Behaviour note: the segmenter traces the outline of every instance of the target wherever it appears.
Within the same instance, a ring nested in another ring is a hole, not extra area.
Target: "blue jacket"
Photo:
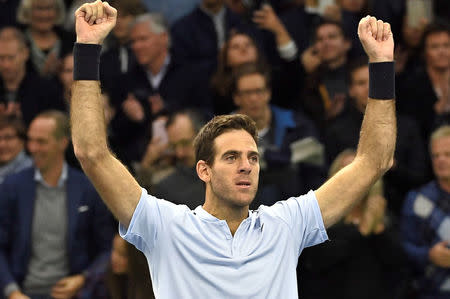
[[[4,182],[0,187],[0,291],[0,299],[4,289],[8,284],[15,282],[21,285],[26,275],[31,252],[31,238],[34,203],[36,195],[36,182],[34,178],[35,168],[28,168],[6,178]],[[84,272],[88,275],[90,266],[101,256],[109,253],[113,235],[113,223],[111,215],[100,199],[97,193],[85,175],[69,166],[67,183],[68,232],[67,236],[70,275],[78,274]]]
[[[428,252],[436,243],[446,240],[450,240],[450,208],[449,204],[450,198],[450,194],[441,189],[436,181],[432,181],[419,189],[409,192],[403,205],[401,229],[403,240],[403,246],[415,269],[417,279],[418,279],[421,296],[429,296],[429,298],[449,298],[450,291],[443,291],[441,288],[450,277],[450,270],[436,266],[429,261]]]

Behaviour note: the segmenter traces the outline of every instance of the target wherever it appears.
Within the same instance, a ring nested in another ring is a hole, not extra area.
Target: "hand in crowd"
[[[253,22],[255,22],[259,27],[270,31],[274,33],[280,32],[282,29],[283,25],[273,9],[269,4],[264,4],[261,8],[261,9],[255,11],[253,17]]]
[[[85,282],[85,279],[83,275],[73,275],[75,276],[70,276],[62,279],[56,283],[53,287],[51,291],[51,294],[52,298],[59,299],[69,299],[74,297],[77,293],[83,286]]]
[[[308,48],[302,53],[301,58],[301,62],[306,72],[306,73],[310,74],[314,72],[319,67],[322,62],[320,56],[319,58],[318,52],[315,46],[313,45]]]
[[[264,4],[260,9],[254,12],[253,18],[253,22],[257,24],[260,28],[268,30],[275,34],[278,46],[282,46],[286,44],[291,41],[291,38],[285,27],[276,14],[272,7],[268,4]]]
[[[437,243],[430,249],[428,254],[429,256],[430,261],[437,266],[444,268],[450,268],[450,249],[446,246],[448,246],[448,242],[446,241],[442,241],[438,243]]]
[[[109,5],[107,2],[103,2],[98,0],[92,3],[87,3],[83,5],[75,12],[76,22],[76,26],[77,42],[80,43],[101,44],[104,39],[115,25],[117,17],[117,10]]]
[[[326,115],[327,119],[332,119],[336,117],[343,109],[345,104],[346,99],[346,95],[343,93],[336,93],[331,101],[331,104],[326,111]]]
[[[126,116],[131,120],[137,122],[142,122],[144,119],[145,115],[144,110],[141,104],[136,98],[133,94],[128,94],[127,98],[122,104],[122,108]]]
[[[48,55],[42,70],[42,75],[45,76],[49,75],[53,75],[57,73],[61,64],[61,61],[60,61],[55,53],[56,52],[52,52]]]
[[[8,102],[7,104],[3,103],[0,103],[0,115],[14,115],[18,117],[21,117],[21,110],[20,103],[14,102]]]
[[[147,147],[146,151],[141,161],[141,165],[143,168],[147,168],[151,167],[154,163],[160,159],[163,154],[168,148],[168,141],[166,137],[162,136],[162,134],[154,132],[151,140]],[[154,122],[160,122],[165,120],[161,118],[157,118]]]
[[[383,232],[385,228],[384,224],[384,220],[386,209],[387,203],[384,197],[379,195],[376,195],[368,197],[365,208],[362,214],[361,222],[359,226],[359,230],[361,234],[366,236],[372,234],[379,234]]]
[[[19,291],[15,291],[13,292],[9,295],[8,299],[30,299],[30,297],[26,295]]]
[[[159,94],[157,94],[149,96],[148,100],[150,105],[152,114],[154,115],[161,111],[164,107],[164,102],[162,98]]]

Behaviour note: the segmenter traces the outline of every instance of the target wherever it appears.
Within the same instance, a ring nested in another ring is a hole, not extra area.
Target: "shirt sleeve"
[[[133,245],[139,250],[143,252],[148,251],[155,247],[159,236],[171,220],[178,214],[186,211],[187,207],[180,205],[176,205],[163,199],[159,199],[148,194],[146,190],[142,188],[141,196],[138,204],[134,212],[128,228],[127,228],[119,222],[119,233],[121,237]]]
[[[290,198],[287,200],[278,202],[271,207],[274,213],[284,221],[290,227],[295,243],[299,255],[304,248],[316,245],[329,239],[328,238],[319,206],[315,195],[313,191],[309,191],[306,195]]]

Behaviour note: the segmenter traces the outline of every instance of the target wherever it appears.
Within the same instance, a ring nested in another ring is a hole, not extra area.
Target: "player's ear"
[[[205,182],[206,183],[210,181],[211,175],[210,168],[208,164],[203,160],[199,160],[196,165],[196,168],[197,174],[201,180]]]

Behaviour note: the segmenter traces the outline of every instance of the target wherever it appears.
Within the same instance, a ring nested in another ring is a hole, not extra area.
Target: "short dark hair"
[[[194,146],[196,158],[196,161],[202,160],[206,162],[207,164],[212,166],[214,161],[214,157],[216,153],[214,146],[214,142],[217,137],[227,132],[234,130],[246,130],[252,137],[257,145],[258,143],[258,136],[256,124],[250,117],[242,114],[235,114],[231,115],[224,115],[216,116],[207,123],[200,131],[197,135],[194,141]]]
[[[235,68],[232,73],[231,91],[234,95],[238,90],[238,83],[241,78],[248,75],[258,74],[264,77],[267,88],[271,89],[271,83],[270,70],[262,64],[249,62],[251,63],[246,63]]]
[[[20,139],[25,140],[26,138],[26,127],[23,121],[20,117],[13,115],[0,115],[0,130],[2,130],[8,128],[13,128],[16,133],[16,134]]]
[[[439,21],[440,22],[436,22],[428,24],[424,30],[420,44],[420,49],[422,54],[426,53],[425,52],[425,48],[427,40],[431,35],[441,33],[446,33],[450,36],[450,28],[449,24],[445,22]]]
[[[317,33],[319,29],[320,28],[326,25],[333,25],[339,28],[344,38],[345,39],[349,40],[350,38],[347,33],[344,29],[343,25],[341,22],[328,19],[323,19],[314,27],[313,34],[313,41],[316,41],[317,39]]]
[[[66,138],[70,139],[70,123],[69,118],[67,114],[61,111],[55,110],[47,110],[38,114],[35,118],[35,119],[39,118],[43,118],[52,119],[55,121],[55,129],[53,133],[53,136],[57,139]]]

